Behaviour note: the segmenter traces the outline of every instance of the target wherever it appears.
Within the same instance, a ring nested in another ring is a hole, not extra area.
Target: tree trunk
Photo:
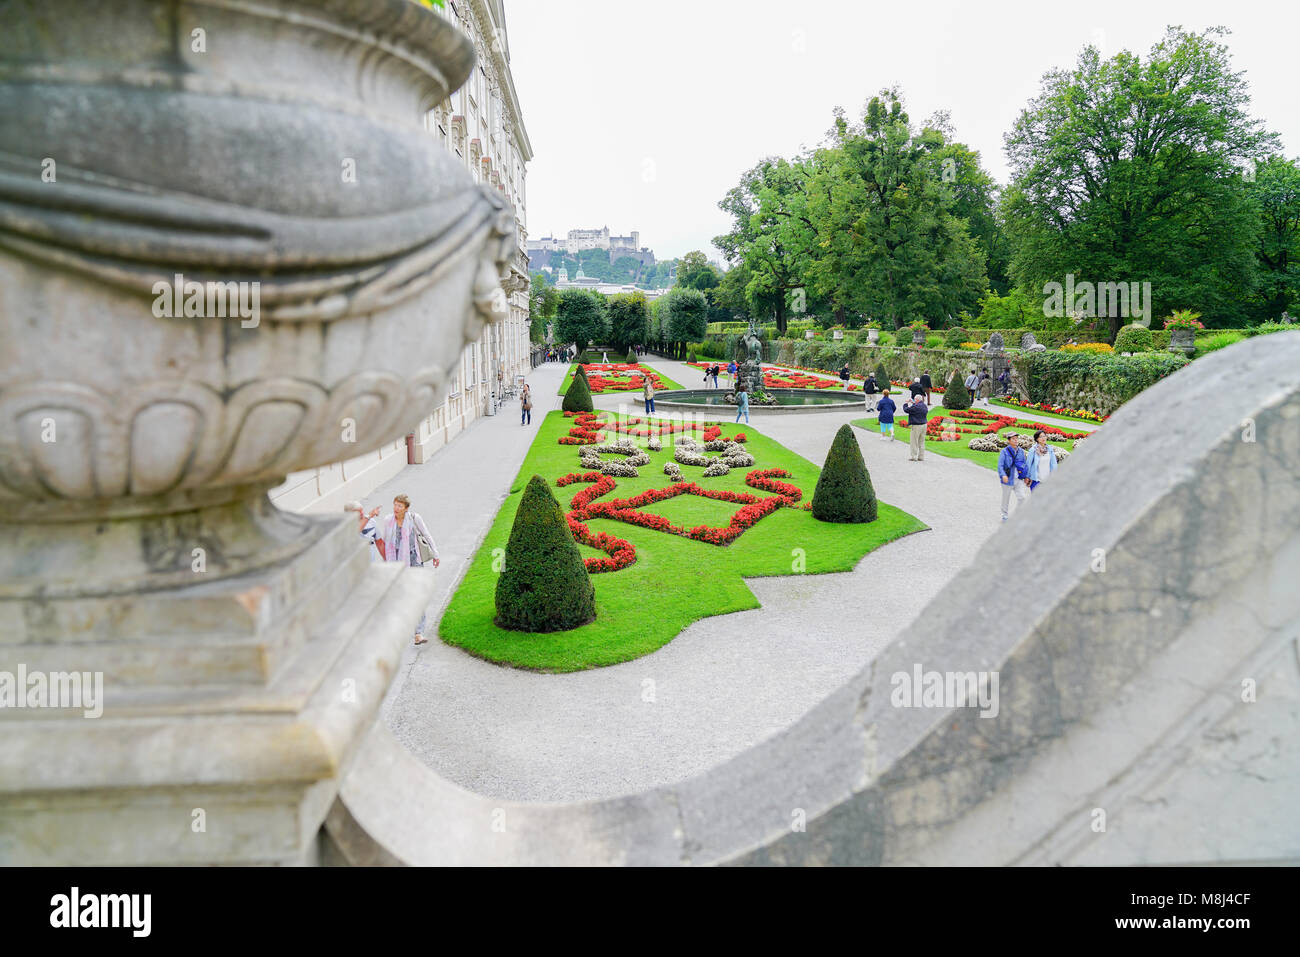
[[[778,335],[785,335],[787,328],[786,305],[783,292],[778,301],[776,307],[776,323]]]

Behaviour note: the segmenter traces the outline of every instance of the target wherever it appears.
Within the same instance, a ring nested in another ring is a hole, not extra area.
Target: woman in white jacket
[[[384,556],[386,561],[400,561],[412,567],[422,567],[425,563],[420,552],[421,536],[427,544],[430,554],[428,561],[435,568],[441,564],[435,542],[421,516],[410,509],[410,498],[403,493],[394,497],[393,512],[384,519],[380,538],[384,543]],[[415,645],[424,644],[427,640],[423,635],[427,622],[427,614],[422,613],[414,638]]]

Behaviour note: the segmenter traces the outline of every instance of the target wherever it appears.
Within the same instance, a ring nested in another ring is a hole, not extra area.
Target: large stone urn
[[[914,328],[912,331],[912,341],[914,346],[924,346],[928,335],[928,330],[919,328]]]
[[[408,432],[435,406],[464,345],[507,310],[502,286],[516,242],[513,213],[499,193],[480,186],[423,128],[423,116],[472,73],[473,45],[445,18],[408,0],[106,0],[89,13],[79,0],[13,0],[0,6],[0,488],[0,671],[103,673],[103,718],[62,710],[0,712],[0,862],[296,862],[310,859],[316,832],[355,748],[374,716],[431,590],[431,571],[370,563],[354,521],[279,512],[265,494],[289,472],[354,457]],[[437,503],[415,503],[435,523]]]
[[[879,345],[880,333],[879,329],[872,328],[867,330],[868,338],[868,343],[871,345]]]
[[[1195,351],[1195,333],[1193,329],[1176,329],[1170,329],[1170,340],[1168,351],[1183,354],[1191,358]]]

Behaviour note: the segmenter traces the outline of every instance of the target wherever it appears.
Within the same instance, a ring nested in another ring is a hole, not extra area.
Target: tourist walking
[[[894,414],[896,410],[896,404],[890,397],[890,392],[889,388],[884,388],[877,407],[879,427],[882,441],[888,441],[894,434]]]
[[[714,363],[710,369],[713,381],[713,388],[715,389],[719,388],[718,379],[721,370],[719,363]]]
[[[1001,495],[1001,521],[1007,521],[1010,499],[1014,491],[1017,502],[1017,509],[1028,498],[1029,490],[1026,474],[1027,464],[1023,451],[1018,448],[1018,434],[1011,432],[1008,436],[1008,444],[999,454],[997,471],[1002,490]]]
[[[405,563],[412,567],[421,567],[428,562],[436,569],[441,563],[434,540],[421,516],[410,509],[411,501],[404,493],[394,497],[392,513],[385,518],[381,526],[385,560]],[[426,643],[424,633],[427,623],[427,612],[423,612],[415,631],[414,642],[417,646]]]
[[[736,392],[737,408],[737,413],[735,421],[739,422],[743,413],[746,424],[749,424],[749,410],[748,397],[745,389],[742,385]]]
[[[378,536],[375,520],[381,510],[378,506],[373,508],[367,513],[360,501],[351,501],[344,505],[344,512],[354,513],[358,516],[360,534],[369,544],[368,552],[372,562],[382,560],[382,550],[377,540]]]
[[[655,404],[654,400],[655,392],[650,376],[646,375],[644,379],[643,391],[643,395],[645,406],[645,411],[647,414],[655,412]]]
[[[1059,464],[1055,448],[1048,445],[1046,432],[1040,429],[1034,433],[1034,441],[1026,455],[1026,470],[1025,475],[1029,489],[1034,490],[1054,472]]]
[[[863,389],[865,400],[866,411],[869,412],[875,411],[877,406],[877,396],[878,390],[876,381],[873,373],[868,373],[863,385]]]
[[[733,358],[728,364],[727,371],[729,378],[729,383],[732,389],[734,390],[736,383],[736,378],[738,370],[737,365]]]
[[[921,386],[924,390],[924,400],[927,406],[932,406],[931,396],[932,380],[928,370],[922,373],[918,381]]]
[[[918,397],[924,397],[926,392],[925,387],[921,385],[919,376],[914,378],[908,387],[912,400],[914,400]]]
[[[916,398],[909,402],[905,402],[902,408],[908,415],[910,447],[909,461],[923,461],[925,449],[925,434],[928,417],[928,407],[922,398]]]
[[[1004,369],[998,377],[999,388],[998,389],[998,396],[1006,395],[1009,391],[1010,376],[1009,367]]]
[[[851,374],[849,365],[846,361],[839,371],[839,377],[842,383],[847,387],[850,381]]]
[[[531,410],[532,406],[531,397],[531,389],[525,381],[520,394],[521,406],[521,426],[527,424],[531,425]]]

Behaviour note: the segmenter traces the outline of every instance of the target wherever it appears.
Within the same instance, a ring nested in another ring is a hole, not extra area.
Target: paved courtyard
[[[563,675],[528,673],[476,659],[433,638],[421,648],[409,647],[384,706],[385,719],[396,735],[428,766],[465,788],[504,799],[541,802],[572,801],[635,792],[689,777],[721,763],[792,724],[874,658],[995,533],[1015,535],[1016,522],[999,523],[999,489],[993,472],[968,461],[929,454],[923,463],[908,462],[908,444],[857,433],[878,495],[931,527],[873,551],[850,573],[750,579],[760,609],[701,619],[656,653],[616,666]],[[424,465],[412,466],[367,498],[367,505],[389,503],[395,493],[406,492],[429,523],[443,557],[429,619],[438,619],[505,497],[536,431],[520,425],[517,401],[494,416],[480,419]],[[820,465],[840,424],[864,416],[861,405],[849,411],[751,415],[751,425]],[[568,365],[547,363],[533,370],[534,422],[560,404],[557,390]],[[651,364],[688,388],[701,374],[681,363],[651,359]],[[594,398],[598,406],[613,410],[632,399],[627,394]],[[647,596],[647,615],[654,612],[655,596]]]

